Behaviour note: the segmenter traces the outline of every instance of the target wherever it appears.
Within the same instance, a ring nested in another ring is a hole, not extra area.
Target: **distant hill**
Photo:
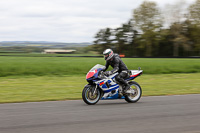
[[[28,46],[35,47],[47,47],[56,48],[71,47],[85,47],[92,44],[92,43],[87,42],[79,43],[68,43],[56,42],[40,41],[0,41],[0,47],[15,47],[13,46],[24,47]]]

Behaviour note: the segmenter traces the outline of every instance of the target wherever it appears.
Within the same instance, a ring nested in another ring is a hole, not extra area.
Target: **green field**
[[[105,60],[102,58],[69,57],[30,57],[0,56],[0,103],[17,102],[37,101],[60,100],[81,99],[81,91],[86,83],[85,76],[89,69],[96,64],[105,64]],[[135,80],[142,86],[143,90],[143,96],[156,95],[164,95],[187,94],[193,94],[200,93],[200,59],[167,59],[139,58],[123,58],[122,60],[126,63],[129,69],[136,69],[140,66],[144,71],[143,75]]]
[[[0,77],[10,76],[14,76],[19,75],[17,76],[34,75],[40,76],[49,75],[85,75],[91,67],[92,67],[96,64],[100,64],[104,65],[106,61],[102,58],[96,58],[74,57],[13,57],[1,56],[0,59]],[[127,65],[129,69],[138,69],[136,68],[140,67],[143,69],[145,74],[160,74],[181,73],[196,73],[200,72],[200,59],[165,59],[159,58],[161,59],[143,58],[124,58],[123,60]]]
[[[84,76],[60,76],[62,77],[54,76],[32,76],[24,77],[0,77],[0,103],[18,102],[39,101],[60,100],[64,100],[81,99],[81,93],[83,88],[87,83]],[[196,73],[192,74],[167,74],[145,75],[147,74],[142,75],[135,80],[140,84],[143,90],[143,96],[163,95],[188,94],[195,94],[200,93],[200,73]]]

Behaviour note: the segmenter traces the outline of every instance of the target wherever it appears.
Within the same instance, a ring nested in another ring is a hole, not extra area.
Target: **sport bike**
[[[138,101],[140,99],[142,92],[142,90],[140,86],[137,82],[133,81],[131,81],[142,74],[143,70],[133,70],[129,70],[129,75],[127,79],[124,79],[129,82],[130,88],[125,92],[127,93],[123,94],[123,87],[125,86],[120,85],[115,79],[115,78],[118,73],[115,73],[107,77],[103,71],[105,68],[105,66],[98,64],[97,64],[87,73],[86,78],[86,79],[88,83],[84,88],[82,92],[82,96],[83,100],[86,104],[93,105],[97,103],[101,98],[101,100],[108,99],[124,99],[128,102],[130,103],[134,103]]]

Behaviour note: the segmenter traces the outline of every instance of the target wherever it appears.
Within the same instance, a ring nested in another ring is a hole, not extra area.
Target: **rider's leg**
[[[118,74],[115,79],[121,84],[125,86],[124,90],[123,88],[123,93],[125,93],[130,87],[131,86],[127,83],[128,82],[123,79],[127,78],[128,74],[127,72],[122,72]]]

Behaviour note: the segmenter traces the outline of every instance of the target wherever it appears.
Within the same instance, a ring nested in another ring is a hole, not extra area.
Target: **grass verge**
[[[24,77],[20,76],[18,77],[0,77],[0,103],[26,102],[37,101],[43,101],[64,100],[81,99],[81,93],[84,86],[86,83],[85,76],[59,76],[61,77],[55,76],[30,76]],[[194,94],[200,94],[200,73],[194,73],[192,74],[169,74],[145,75],[145,74],[135,80],[141,85],[143,91],[143,96],[166,95],[171,95]]]
[[[21,76],[32,75],[42,76],[49,75],[75,75],[80,76],[78,75],[84,76],[93,66],[97,64],[101,64],[104,65],[106,61],[102,58],[95,58],[73,57],[0,57],[0,77],[12,76],[21,75]],[[124,58],[122,59],[131,71],[132,70],[136,69],[140,67],[144,70],[145,74],[158,74],[181,73],[200,73],[200,59],[167,59],[141,58]]]

